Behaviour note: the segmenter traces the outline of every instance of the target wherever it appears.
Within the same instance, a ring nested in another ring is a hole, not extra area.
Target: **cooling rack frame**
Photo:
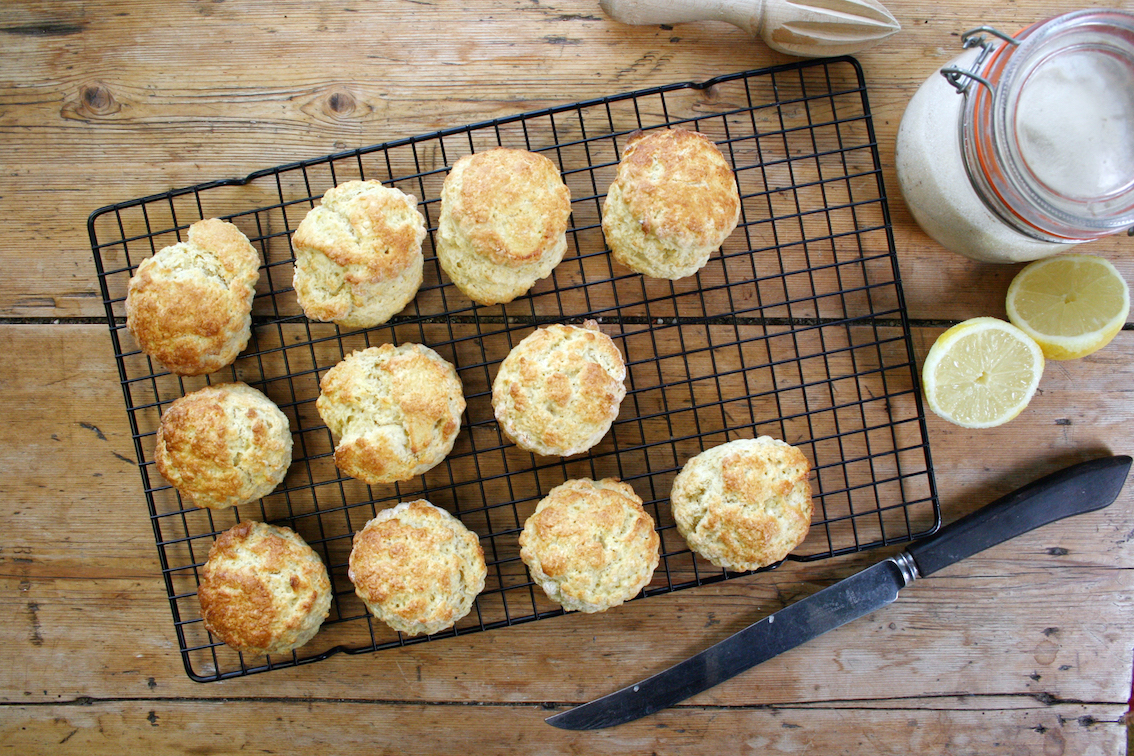
[[[788,559],[815,560],[911,540],[934,532],[941,520],[914,354],[865,82],[858,61],[846,57],[803,62],[598,98],[350,150],[110,205],[90,214],[88,229],[157,550],[186,673],[204,682],[310,663],[338,653],[362,653],[530,622],[563,614],[530,579],[513,542],[539,498],[568,477],[618,477],[636,487],[663,538],[661,564],[640,598],[738,577],[689,552],[668,511],[668,484],[689,456],[726,440],[768,433],[801,447],[812,463],[816,513],[808,540]],[[556,162],[573,194],[568,254],[550,277],[510,304],[482,308],[465,298],[443,274],[433,253],[441,180],[459,156],[499,145],[540,151]],[[341,475],[333,466],[333,439],[313,409],[320,376],[353,349],[390,342],[425,342],[456,365],[469,403],[454,452],[440,466],[407,483],[369,487]],[[711,135],[735,170],[742,198],[741,224],[701,273],[677,283],[644,278],[612,262],[601,233],[601,204],[626,138],[637,129],[689,127]],[[327,188],[350,178],[375,178],[414,194],[427,221],[425,281],[414,303],[385,326],[357,331],[307,321],[293,300],[290,233]],[[217,216],[239,225],[264,258],[253,313],[253,340],[233,365],[207,377],[179,379],[139,351],[125,325],[125,286],[140,260],[181,239],[190,222]],[[627,398],[609,436],[586,454],[564,460],[534,456],[511,445],[501,434],[490,409],[492,370],[517,342],[541,324],[590,320],[612,337],[628,359]],[[228,649],[204,630],[195,594],[198,572],[215,537],[243,517],[287,525],[303,535],[329,566],[334,595],[330,617],[314,641],[290,654],[252,659]],[[481,536],[490,578],[468,618],[434,636],[402,637],[368,615],[345,575],[351,535],[383,507],[422,496],[450,510]],[[288,478],[269,498],[217,513],[188,506],[153,469],[153,438],[161,411],[176,398],[203,385],[241,379],[269,394],[290,418],[296,450]]]

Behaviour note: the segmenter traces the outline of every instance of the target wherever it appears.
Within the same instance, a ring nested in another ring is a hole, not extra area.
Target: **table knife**
[[[1118,497],[1131,466],[1131,456],[1106,457],[1076,464],[1041,478],[940,529],[936,534],[912,543],[905,551],[878,563],[785,608],[753,624],[691,658],[626,688],[547,718],[549,725],[572,730],[598,729],[625,723],[667,708],[824,633],[888,605],[896,599],[899,590],[917,578],[928,576],[962,559],[1051,522],[1106,507]]]

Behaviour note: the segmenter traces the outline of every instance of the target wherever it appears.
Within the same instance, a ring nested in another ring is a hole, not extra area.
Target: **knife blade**
[[[599,729],[625,723],[667,708],[828,631],[896,601],[899,590],[917,578],[927,576],[973,554],[1060,519],[1104,508],[1115,500],[1123,487],[1133,459],[1123,454],[1075,464],[1030,483],[940,529],[936,534],[912,543],[907,550],[844,579],[753,624],[684,661],[621,690],[547,718],[545,722],[559,728],[577,730]]]

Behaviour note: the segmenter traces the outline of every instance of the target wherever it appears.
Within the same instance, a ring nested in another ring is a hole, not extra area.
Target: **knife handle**
[[[1105,508],[1118,496],[1131,466],[1132,458],[1124,455],[1101,458],[1076,464],[1053,473],[1024,486],[944,527],[934,535],[913,543],[907,550],[914,560],[921,576],[929,575],[960,560],[1034,529],[1067,517]]]

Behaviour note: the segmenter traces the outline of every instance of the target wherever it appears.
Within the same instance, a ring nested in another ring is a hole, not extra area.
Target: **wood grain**
[[[150,2],[73,5],[17,1],[0,9],[0,27],[7,61],[0,94],[0,155],[0,195],[39,211],[0,218],[5,238],[4,264],[19,264],[27,274],[0,281],[0,317],[101,317],[83,221],[93,210],[115,202],[344,150],[540,108],[674,82],[700,79],[790,61],[725,23],[703,22],[667,28],[622,26],[605,18],[594,3],[581,0],[544,5],[510,0],[493,0],[473,8],[454,3],[360,3],[338,13],[324,5],[187,2],[169,4]],[[986,9],[960,3],[928,19],[910,3],[889,4],[905,30],[859,57],[867,78],[911,312],[914,318],[957,319],[978,314],[1002,314],[1003,293],[1015,268],[977,264],[944,252],[914,226],[900,199],[893,170],[893,138],[904,105],[920,82],[956,54],[955,33],[990,20],[1012,30],[1063,9],[1032,1],[1024,7],[1006,6],[991,20]],[[1112,258],[1127,277],[1134,277],[1128,237],[1114,237],[1090,245],[1094,252]]]
[[[578,735],[547,731],[537,720],[546,710],[588,700],[663,668],[779,608],[875,561],[892,549],[812,564],[789,564],[775,572],[632,603],[606,615],[566,617],[480,634],[205,685],[190,682],[181,667],[137,473],[120,398],[105,389],[117,382],[111,361],[85,359],[106,336],[103,325],[7,326],[0,330],[5,375],[12,376],[0,410],[7,419],[0,441],[14,452],[1,461],[3,479],[24,481],[0,516],[0,529],[9,534],[0,557],[0,611],[14,620],[1,626],[0,668],[6,669],[0,700],[33,708],[4,708],[7,718],[28,730],[13,730],[8,744],[57,743],[67,735],[94,749],[131,739],[158,753],[191,736],[223,752],[227,746],[209,739],[232,727],[223,718],[205,732],[191,722],[214,721],[213,699],[256,719],[262,706],[319,742],[336,727],[299,723],[339,721],[331,712],[360,707],[370,720],[397,722],[408,716],[468,725],[485,750],[502,749],[497,732],[528,733],[556,751],[579,746]],[[700,732],[706,744],[725,741],[742,727],[774,753],[807,741],[834,753],[887,731],[879,749],[949,740],[959,732],[980,742],[1041,748],[1063,737],[1067,753],[1111,753],[1131,674],[1128,653],[1134,497],[1129,490],[1111,508],[1024,536],[904,590],[898,603],[700,695],[674,713],[585,741],[596,751],[657,736],[657,748],[679,747],[671,728]],[[943,507],[949,520],[1046,471],[1125,443],[1124,401],[1134,343],[1124,332],[1109,350],[1045,376],[1044,394],[1012,425],[984,433],[956,432],[930,419],[934,455],[953,462],[937,469]],[[59,401],[51,414],[40,414],[33,401],[54,380]],[[1066,434],[1060,444],[1020,444],[1018,439]],[[25,473],[43,458],[57,461],[39,477]],[[1062,412],[1063,404],[1097,407],[1091,414]],[[978,458],[964,452],[976,443],[996,450]],[[937,332],[917,330],[915,342],[924,347]],[[169,730],[150,730],[149,711]],[[820,734],[840,722],[841,739]],[[856,711],[848,726],[843,709]]]
[[[0,610],[0,751],[16,753],[201,753],[322,751],[540,753],[777,753],[1120,754],[1132,675],[1130,574],[1134,564],[1134,488],[1110,507],[1018,538],[907,588],[895,604],[652,718],[599,733],[567,733],[544,726],[543,717],[646,676],[897,550],[892,547],[636,601],[601,616],[576,615],[204,685],[189,681],[181,663],[86,230],[89,213],[110,203],[442,129],[596,97],[790,62],[732,26],[712,22],[633,28],[609,21],[592,0],[512,0],[342,3],[120,0],[68,3],[18,0],[0,5],[0,280]],[[958,33],[986,22],[1010,31],[1068,9],[1049,0],[989,7],[967,0],[932,6],[896,0],[886,3],[904,31],[858,57],[865,73],[918,364],[946,323],[977,315],[1003,316],[1003,294],[1018,267],[977,264],[942,250],[915,226],[898,193],[892,151],[901,111],[918,85],[958,52]],[[927,425],[944,519],[951,520],[1044,473],[1106,452],[1129,453],[1134,331],[1126,330],[1107,349],[1080,361],[1050,364],[1028,411],[1003,428],[969,432],[930,416]],[[1117,235],[1083,249],[1109,258],[1134,280],[1131,238]],[[684,370],[727,372],[735,347],[703,349]],[[649,345],[674,356],[687,346],[663,327]],[[704,328],[699,346],[721,345],[721,335]],[[621,345],[645,349],[646,330]],[[585,267],[562,275],[589,279]]]
[[[748,709],[684,706],[657,715],[649,725],[632,724],[606,731],[550,734],[542,719],[555,711],[533,703],[514,706],[426,706],[411,704],[381,705],[355,700],[120,701],[16,708],[19,725],[0,726],[6,751],[25,753],[89,753],[124,747],[155,754],[180,753],[241,754],[249,752],[282,753],[311,750],[397,754],[410,752],[449,753],[477,744],[477,752],[492,754],[551,752],[602,754],[699,751],[726,746],[734,754],[794,754],[802,752],[853,755],[867,752],[890,756],[906,753],[893,743],[907,743],[919,753],[980,753],[995,756],[1062,753],[1095,756],[1117,753],[1124,740],[1119,707],[1084,704],[1035,705],[992,696],[975,709],[956,699],[906,699],[878,709],[867,719],[850,717],[842,705]],[[258,724],[255,730],[247,728],[249,718]]]

